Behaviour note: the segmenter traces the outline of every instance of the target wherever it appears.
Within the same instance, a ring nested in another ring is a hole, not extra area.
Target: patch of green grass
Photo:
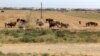
[[[56,30],[55,35],[58,39],[60,37],[64,37],[66,33],[63,31],[57,31]]]
[[[18,30],[2,30],[1,29],[0,34],[2,34],[15,37],[15,38],[19,37],[20,31]]]
[[[0,38],[0,42],[11,43],[11,42],[16,43],[18,42],[31,43],[29,42],[34,43],[39,43],[43,42],[50,43],[57,43],[61,42],[74,43],[100,43],[100,32],[92,32],[86,31],[74,32],[66,31],[68,30],[62,31],[58,30],[58,31],[47,30],[43,29],[42,30],[32,29],[33,30],[29,30],[22,32],[21,32],[18,30],[1,30],[0,33],[1,37]],[[8,36],[14,36],[12,37],[6,37]]]
[[[40,56],[50,56],[50,54],[49,53],[45,53]]]
[[[31,54],[33,53],[7,53],[7,54],[0,52],[0,56],[93,56],[90,54],[91,55],[81,54],[71,54],[67,53],[69,54],[64,53],[66,54],[59,54],[61,53],[57,54],[43,53],[40,54],[38,53]]]

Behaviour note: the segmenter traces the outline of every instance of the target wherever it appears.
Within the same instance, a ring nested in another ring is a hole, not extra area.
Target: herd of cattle
[[[49,18],[44,20],[47,21],[45,22],[49,24],[49,28],[55,27],[55,26],[59,28],[65,27],[66,29],[69,25],[70,24],[66,24],[58,21],[54,21],[53,19]],[[36,24],[40,26],[43,26],[44,24],[42,21],[42,20],[37,19]]]
[[[49,24],[49,28],[55,27],[55,26],[59,28],[67,28],[71,25],[63,23],[59,21],[55,21],[54,19],[48,18],[44,20],[46,21],[45,22]],[[18,22],[22,24],[18,27],[21,28],[22,28],[27,24],[27,20],[18,18],[16,21],[17,22],[9,22],[5,23],[5,28],[14,28]],[[85,23],[86,27],[93,26],[95,27],[98,26],[98,23],[94,22],[90,22],[92,21]],[[41,26],[43,26],[45,24],[41,19],[37,19],[36,21],[36,25]],[[81,21],[77,22],[80,24],[81,24]]]
[[[59,28],[67,28],[71,25],[70,24],[66,24],[62,22],[58,21],[55,21],[55,20],[51,18],[47,18],[46,20],[45,18],[46,23],[50,24],[49,25],[49,28],[55,27],[55,26]],[[27,20],[18,18],[16,21],[17,22],[6,22],[5,24],[5,28],[14,28],[18,22],[22,25],[19,26],[19,28],[25,28],[25,24],[26,25],[28,21]],[[94,27],[98,26],[98,23],[96,22],[90,21],[86,23],[85,24],[86,27],[94,26]],[[36,25],[41,26],[43,26],[45,24],[41,19],[37,19],[36,21]],[[1,13],[4,13],[6,11],[2,10],[1,9]],[[81,25],[83,23],[80,21],[77,22]]]

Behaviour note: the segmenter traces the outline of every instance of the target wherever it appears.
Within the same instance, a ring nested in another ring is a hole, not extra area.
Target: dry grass
[[[96,22],[100,24],[99,20],[100,22],[100,20],[96,18],[100,18],[98,17],[99,13],[95,14],[97,13],[93,14],[94,13],[90,14],[92,13],[87,14],[79,12],[78,13],[76,12],[65,12],[61,13],[63,12],[51,11],[45,11],[43,12],[43,16],[44,22],[46,18],[54,18],[52,19],[68,24],[66,23],[70,24],[70,27],[67,29],[74,30],[91,30],[96,31],[100,30],[100,25],[97,27],[84,27],[86,22],[91,21],[92,21]],[[5,28],[4,25],[5,22],[16,21],[17,18],[22,18],[28,20],[30,19],[29,28],[34,28],[38,26],[35,24],[36,19],[40,18],[40,12],[39,11],[35,11],[21,10],[5,10],[5,13],[0,13],[0,28],[3,29]],[[48,28],[48,24],[46,24],[42,27],[47,28]],[[82,21],[82,25],[80,25],[79,26],[78,21]],[[30,14],[31,12],[31,16]]]

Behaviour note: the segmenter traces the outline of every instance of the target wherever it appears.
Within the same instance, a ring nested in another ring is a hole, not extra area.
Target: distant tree
[[[73,11],[87,11],[87,9],[73,9]]]
[[[46,8],[43,10],[48,11],[55,11],[55,9],[53,8]]]
[[[96,11],[100,11],[100,9],[95,9]]]
[[[67,11],[66,8],[60,8],[60,11],[63,12]]]
[[[5,7],[2,9],[7,10],[12,10],[16,8],[9,7]]]
[[[20,10],[33,10],[35,8],[20,8]]]

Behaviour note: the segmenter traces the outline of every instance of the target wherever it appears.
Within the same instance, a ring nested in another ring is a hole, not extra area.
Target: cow
[[[60,22],[58,21],[48,21],[49,25],[49,28],[56,27],[54,26],[60,27]]]
[[[25,23],[28,22],[24,19],[21,19],[19,18],[18,17],[17,22]]]
[[[5,27],[6,27],[10,28],[15,27],[17,22],[7,22],[6,24],[5,22]]]
[[[87,28],[89,26],[98,26],[98,23],[94,22],[87,22],[86,24]]]
[[[16,22],[9,22],[5,23],[5,27],[11,28],[16,26],[17,22],[22,22],[20,23],[22,24],[26,23],[26,20],[18,18],[16,21]]]
[[[49,28],[55,27],[56,26],[60,28],[65,27],[66,29],[69,25],[70,24],[65,24],[61,22],[57,21],[52,20],[54,19],[49,18],[45,20],[47,21],[46,22],[50,23],[49,24]]]
[[[2,10],[1,9],[1,13],[4,13],[6,11]]]

